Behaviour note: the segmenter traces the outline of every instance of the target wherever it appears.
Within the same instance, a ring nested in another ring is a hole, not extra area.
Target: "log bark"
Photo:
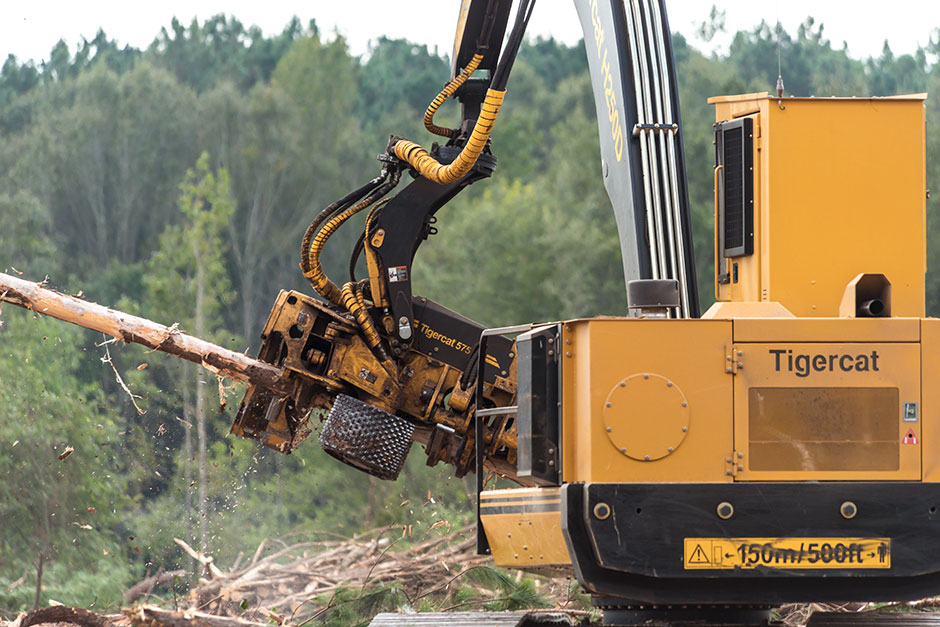
[[[82,608],[63,606],[52,606],[47,608],[36,609],[26,614],[21,614],[9,627],[29,627],[40,624],[49,623],[67,623],[87,627],[107,627],[111,621],[106,617]]]
[[[19,616],[9,627],[28,627],[41,624],[69,624],[81,627],[164,627],[270,627],[271,622],[264,623],[254,622],[232,617],[217,616],[193,610],[174,611],[166,610],[154,606],[146,605],[136,608],[123,610],[123,614],[99,614],[82,608],[65,606],[55,606],[39,609]],[[280,623],[292,627],[291,623],[284,622]]]
[[[290,388],[282,378],[282,370],[272,365],[181,332],[175,328],[89,302],[10,275],[0,273],[0,302],[5,302],[31,310],[37,314],[46,315],[114,337],[127,343],[136,343],[199,364],[214,373],[248,383],[265,387],[285,395],[290,394]]]

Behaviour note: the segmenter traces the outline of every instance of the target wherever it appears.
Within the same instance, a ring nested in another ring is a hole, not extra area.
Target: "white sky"
[[[347,38],[355,55],[365,52],[369,41],[383,34],[439,47],[440,53],[450,53],[459,0],[265,0],[137,0],[0,0],[0,64],[10,53],[22,60],[47,58],[52,46],[62,37],[73,50],[82,37],[93,38],[99,27],[120,43],[145,48],[174,15],[187,25],[195,15],[201,20],[221,12],[233,15],[246,25],[257,24],[267,35],[281,31],[291,16],[298,15],[305,24],[313,17],[324,32],[338,31]],[[838,48],[846,40],[851,55],[862,58],[879,55],[886,38],[895,54],[909,53],[929,42],[931,34],[940,24],[940,0],[694,0],[666,0],[671,24],[700,49],[712,50],[696,37],[697,26],[706,19],[713,3],[726,12],[726,27],[729,32],[752,28],[763,19],[774,24],[778,17],[786,30],[794,34],[799,23],[809,14],[826,25],[824,33]],[[569,44],[581,38],[581,30],[570,0],[538,0],[529,28],[529,34],[551,35]],[[716,42],[726,45],[727,38]]]

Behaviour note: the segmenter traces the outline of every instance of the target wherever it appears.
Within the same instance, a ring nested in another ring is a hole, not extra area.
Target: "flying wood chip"
[[[69,446],[67,446],[63,452],[59,455],[57,459],[61,461],[65,459],[71,455],[74,451],[73,447]]]

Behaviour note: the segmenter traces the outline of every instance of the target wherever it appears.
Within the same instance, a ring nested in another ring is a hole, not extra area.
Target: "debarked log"
[[[201,365],[215,374],[267,388],[285,395],[290,394],[290,386],[282,377],[282,370],[273,365],[181,332],[175,326],[169,327],[146,319],[89,302],[75,296],[60,293],[43,285],[0,273],[0,302],[5,302],[31,310],[37,314],[45,315],[111,336],[127,343],[136,343]]]

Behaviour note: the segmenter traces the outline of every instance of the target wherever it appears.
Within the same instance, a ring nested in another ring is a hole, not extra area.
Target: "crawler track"
[[[934,612],[874,612],[852,613],[836,613],[824,612],[812,614],[808,623],[807,627],[897,627],[929,627],[940,626],[940,613]]]
[[[615,627],[617,623],[579,623],[577,619],[558,614],[515,612],[496,613],[478,612],[453,613],[399,614],[379,614],[370,625],[376,627],[428,627],[445,625],[449,627],[536,627],[569,625],[583,627]],[[807,627],[940,627],[940,613],[915,611],[911,612],[816,612],[810,618]],[[642,623],[649,627],[754,627],[753,623],[746,625],[741,623],[688,618],[681,620],[654,620]],[[787,627],[783,622],[771,622],[765,627]]]

